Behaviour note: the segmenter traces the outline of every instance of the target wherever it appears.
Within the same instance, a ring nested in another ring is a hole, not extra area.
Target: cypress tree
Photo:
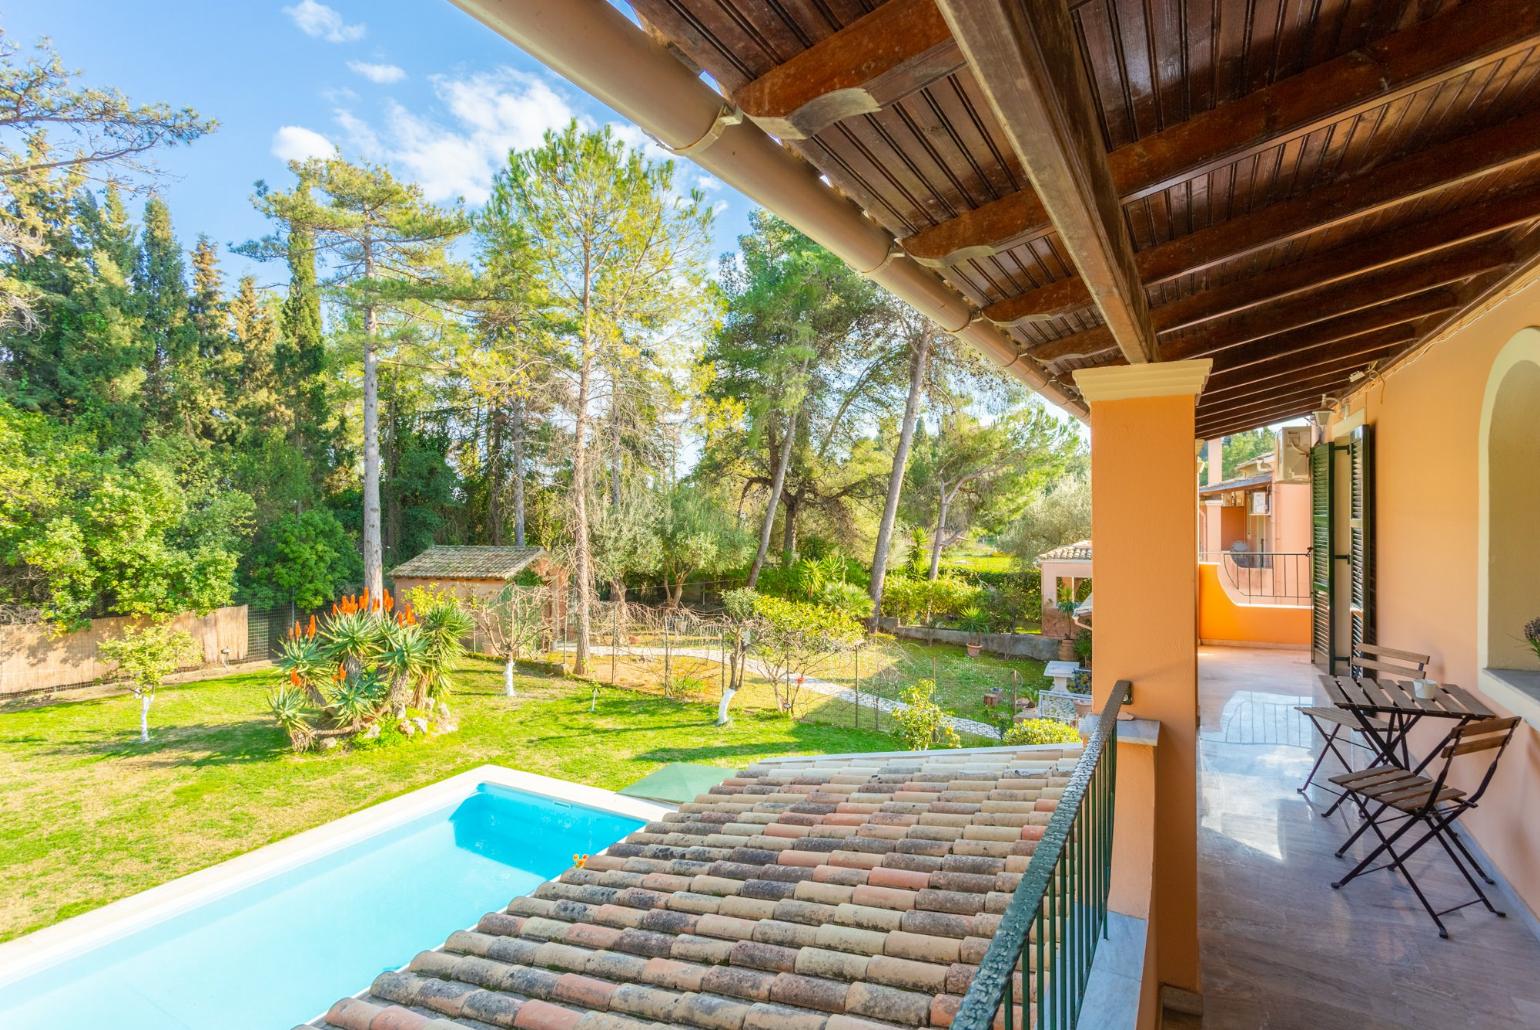
[[[169,208],[156,196],[146,203],[140,244],[132,280],[138,314],[142,316],[141,332],[146,360],[145,404],[148,415],[170,425],[188,415],[179,378],[192,371],[185,366],[196,349],[196,335],[188,318],[189,301],[184,261],[172,229]]]
[[[274,357],[276,374],[285,405],[292,416],[290,443],[302,452],[315,471],[318,485],[329,465],[330,417],[325,378],[326,363],[314,242],[310,230],[291,224],[287,237],[287,262],[290,274],[289,289],[281,310],[280,335]]]

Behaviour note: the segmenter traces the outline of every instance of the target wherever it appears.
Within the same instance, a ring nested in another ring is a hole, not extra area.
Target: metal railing
[[[1132,684],[1121,680],[1101,712],[1085,750],[1006,909],[992,941],[952,1024],[953,1030],[989,1030],[1002,1013],[1005,1030],[1068,1030],[1077,1024],[1098,942],[1105,936],[1112,853],[1116,770],[1117,717]]]
[[[1311,593],[1311,552],[1226,551],[1204,552],[1202,561],[1217,563],[1234,589],[1250,603],[1308,605]]]

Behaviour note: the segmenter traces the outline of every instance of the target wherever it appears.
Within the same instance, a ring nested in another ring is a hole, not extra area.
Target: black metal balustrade
[[[1308,605],[1311,597],[1311,577],[1310,552],[1229,551],[1215,553],[1205,553],[1202,560],[1217,563],[1234,590],[1251,603]]]
[[[1112,854],[1116,767],[1117,717],[1132,684],[1119,681],[1100,715],[1080,760],[1011,899],[977,973],[951,1025],[954,1030],[988,1030],[1002,1013],[1005,1030],[1074,1028],[1079,1017],[1097,945],[1105,935]]]

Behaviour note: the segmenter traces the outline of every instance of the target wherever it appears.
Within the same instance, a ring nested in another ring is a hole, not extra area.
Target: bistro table
[[[1458,727],[1473,720],[1493,717],[1494,713],[1465,689],[1451,684],[1436,684],[1431,698],[1418,697],[1413,683],[1407,681],[1362,679],[1357,681],[1345,676],[1319,676],[1319,680],[1331,703],[1357,716],[1363,734],[1379,756],[1377,764],[1389,764],[1418,773],[1438,751],[1437,746],[1413,769],[1407,738],[1415,726],[1425,718],[1445,719],[1452,722],[1445,739]]]
[[[1320,675],[1319,682],[1331,703],[1355,715],[1363,735],[1379,756],[1373,766],[1393,766],[1418,775],[1450,742],[1459,728],[1472,721],[1491,718],[1496,714],[1466,690],[1453,684],[1436,684],[1431,697],[1419,698],[1411,681],[1361,679],[1356,681],[1349,677]],[[1413,768],[1407,738],[1415,726],[1425,718],[1448,720],[1450,725],[1443,737]],[[1360,799],[1355,799],[1365,820],[1335,853],[1341,857],[1385,809],[1383,804],[1372,814]],[[1452,824],[1445,827],[1450,843],[1460,850],[1476,873],[1489,884],[1494,882],[1464,844]],[[1346,795],[1331,806],[1333,811]]]

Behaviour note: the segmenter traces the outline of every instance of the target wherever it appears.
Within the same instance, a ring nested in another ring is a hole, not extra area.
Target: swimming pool
[[[265,849],[201,873],[125,902],[126,915],[103,910],[4,945],[0,959],[0,1025],[10,1030],[89,1028],[274,1028],[301,1024],[390,970],[568,867],[577,853],[596,853],[640,826],[657,807],[555,780],[483,768]]]

